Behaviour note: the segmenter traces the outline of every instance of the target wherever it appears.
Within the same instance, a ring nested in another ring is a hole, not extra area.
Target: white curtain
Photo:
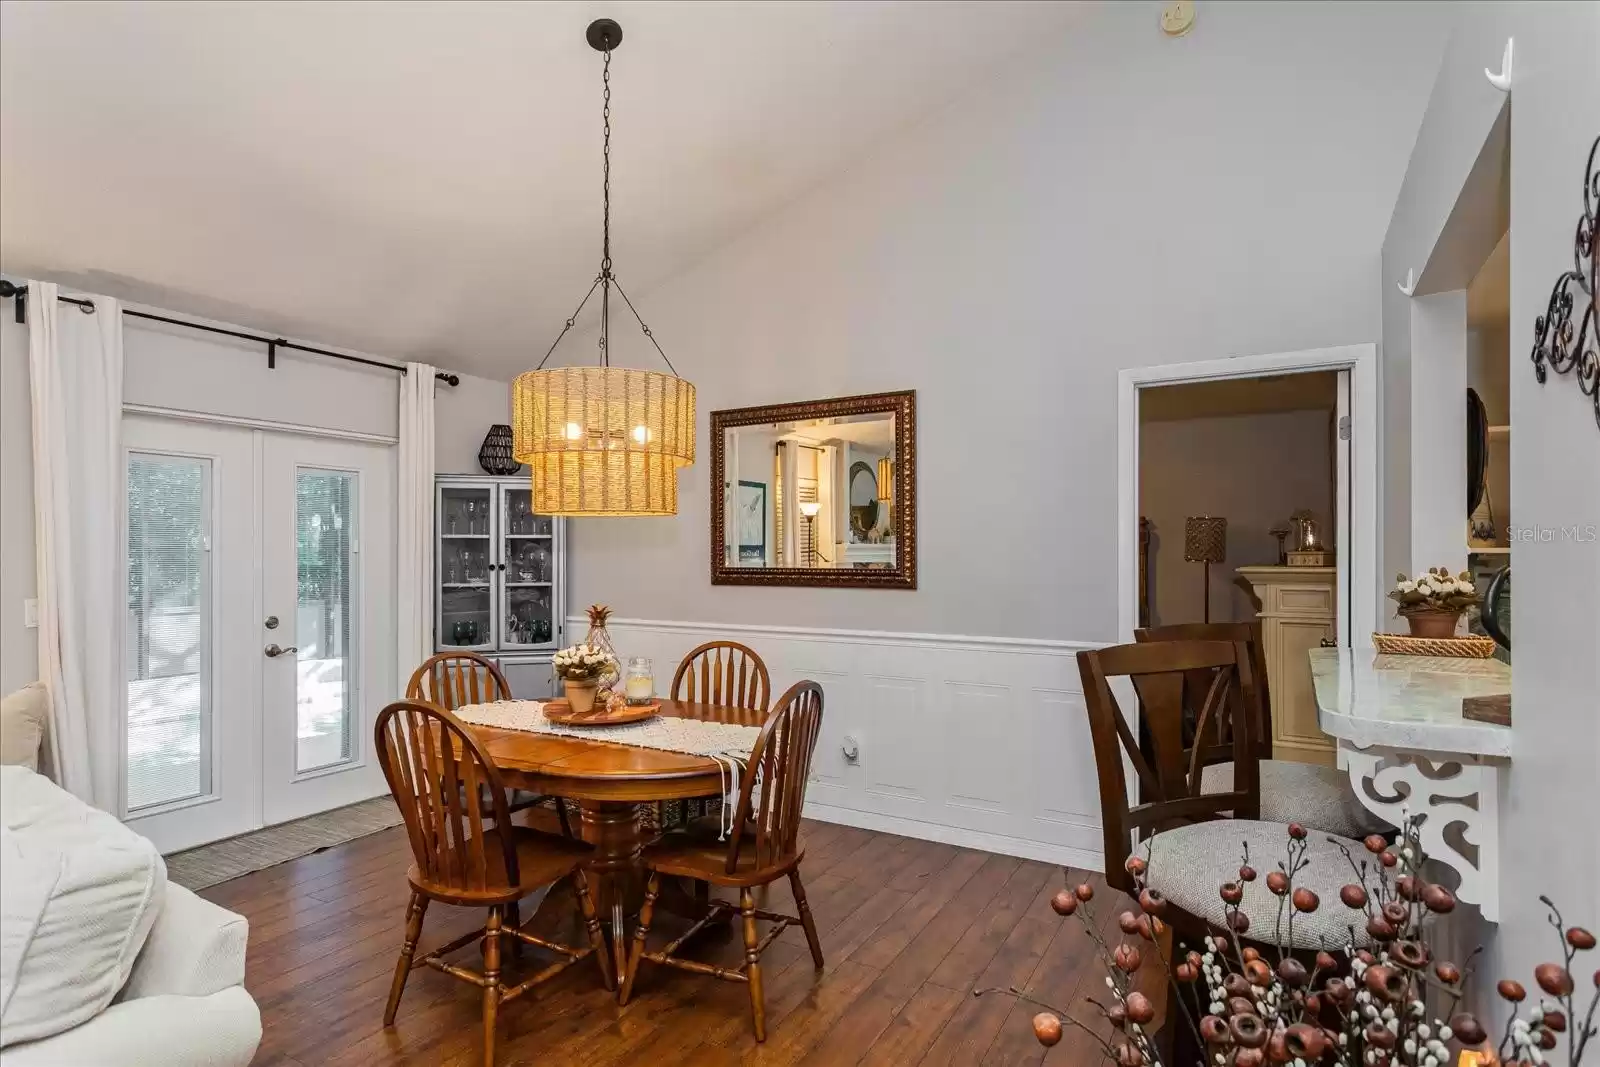
[[[121,441],[123,362],[121,307],[115,299],[92,297],[93,313],[59,301],[55,283],[29,282],[30,371],[39,621],[40,676],[51,695],[50,748],[58,783],[78,797],[114,814],[119,811],[121,709],[123,705],[121,648],[127,592],[119,584],[124,492],[124,460]]]
[[[433,652],[434,578],[433,548],[435,449],[435,422],[434,413],[435,367],[426,364],[409,363],[401,384],[399,403],[397,583],[399,695],[403,695],[412,671]]]

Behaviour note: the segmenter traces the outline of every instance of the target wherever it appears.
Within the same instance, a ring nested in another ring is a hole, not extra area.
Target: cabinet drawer
[[[1264,605],[1263,615],[1278,615],[1304,617],[1330,618],[1336,613],[1336,600],[1334,587],[1324,585],[1306,586],[1283,585],[1271,587],[1271,595]]]

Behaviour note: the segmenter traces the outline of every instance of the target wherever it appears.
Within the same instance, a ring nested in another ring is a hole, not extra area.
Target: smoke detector
[[[1174,0],[1163,9],[1160,18],[1162,32],[1171,37],[1182,37],[1189,33],[1194,23],[1195,11],[1193,0]]]

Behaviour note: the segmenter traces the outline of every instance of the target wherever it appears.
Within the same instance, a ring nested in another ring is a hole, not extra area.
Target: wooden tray
[[[633,706],[623,704],[613,708],[602,707],[598,703],[594,709],[581,715],[573,713],[569,702],[564,699],[555,699],[542,703],[545,719],[558,724],[577,726],[614,726],[646,720],[659,714],[662,706],[661,701],[653,701],[649,704]]]
[[[1449,638],[1419,638],[1405,635],[1374,632],[1372,636],[1374,645],[1379,653],[1406,655],[1487,659],[1494,655],[1497,645],[1492,638],[1474,635]]]

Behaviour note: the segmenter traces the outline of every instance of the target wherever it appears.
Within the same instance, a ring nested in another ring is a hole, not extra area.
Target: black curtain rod
[[[277,349],[283,348],[364,365],[407,373],[406,366],[331,351],[292,342],[282,338],[270,338],[254,334],[123,308],[124,315],[236,338],[265,345],[268,351],[268,367],[275,370]],[[16,322],[26,323],[26,286],[17,286],[9,282],[0,282],[0,297],[15,297],[17,301]],[[453,387],[459,385],[459,376],[437,371],[434,378]],[[68,297],[58,297],[58,301],[93,310],[92,301]]]

